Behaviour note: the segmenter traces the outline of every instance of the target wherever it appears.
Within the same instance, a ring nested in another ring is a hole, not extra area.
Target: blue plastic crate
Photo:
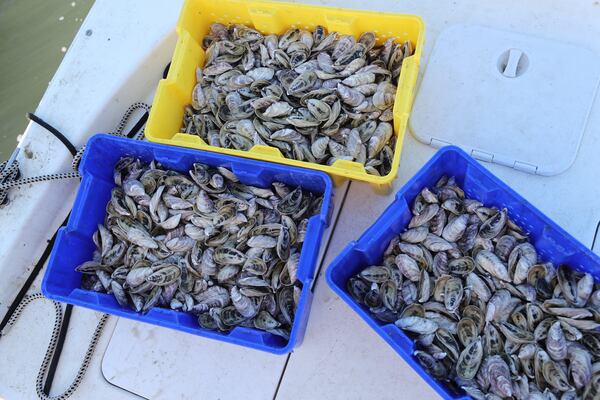
[[[42,291],[48,298],[128,318],[277,354],[289,353],[303,339],[313,295],[310,289],[317,263],[317,259],[324,231],[329,223],[331,213],[332,183],[330,178],[322,172],[201,151],[132,140],[115,136],[100,134],[90,138],[80,166],[80,172],[83,178],[67,225],[59,231],[42,284]],[[279,181],[324,195],[320,214],[310,217],[296,275],[303,285],[289,341],[266,332],[244,327],[235,327],[229,334],[200,328],[193,314],[161,308],[154,308],[144,315],[120,306],[111,294],[103,294],[80,289],[82,274],[75,271],[75,267],[87,260],[91,260],[95,246],[91,238],[99,223],[104,223],[106,206],[114,186],[113,167],[122,156],[136,157],[148,162],[154,159],[167,168],[186,173],[194,162],[201,162],[211,166],[223,166],[233,171],[243,183],[263,187],[269,186],[273,181]]]
[[[552,261],[555,265],[566,264],[580,271],[586,271],[593,275],[595,280],[600,280],[600,258],[579,242],[459,148],[452,146],[441,148],[418,173],[399,190],[394,201],[371,227],[356,241],[351,242],[332,263],[328,268],[326,276],[329,286],[359,315],[433,388],[445,399],[470,399],[464,392],[457,392],[429,376],[413,356],[414,342],[400,329],[393,324],[387,324],[373,318],[365,306],[357,304],[346,290],[346,284],[349,278],[368,266],[382,263],[383,253],[392,238],[405,230],[411,218],[411,206],[413,201],[423,188],[433,186],[442,175],[454,176],[469,198],[477,199],[487,206],[506,207],[510,217],[529,233],[531,241],[543,261]]]

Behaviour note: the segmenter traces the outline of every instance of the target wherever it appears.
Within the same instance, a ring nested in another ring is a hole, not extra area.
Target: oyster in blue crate
[[[357,302],[367,307],[373,317],[384,323],[393,323],[411,336],[417,345],[414,356],[430,375],[453,386],[462,388],[475,399],[502,398],[533,399],[572,398],[597,399],[600,391],[600,287],[588,273],[581,273],[562,265],[557,267],[541,259],[524,231],[508,217],[508,211],[486,206],[479,201],[468,198],[452,177],[442,177],[434,187],[423,189],[412,204],[412,217],[405,231],[392,239],[384,253],[382,265],[370,265],[347,281],[347,290]]]
[[[113,294],[120,305],[143,313],[154,307],[163,307],[197,314],[200,327],[227,332],[237,325],[264,330],[288,339],[302,285],[297,278],[297,270],[309,218],[320,211],[322,197],[300,188],[277,182],[266,188],[241,184],[233,172],[223,167],[213,168],[196,162],[187,175],[163,168],[156,161],[146,164],[135,158],[121,158],[114,171],[115,187],[112,191],[104,224],[99,226],[93,237],[96,249],[91,260],[80,265],[75,269],[83,274],[82,285],[84,289]]]

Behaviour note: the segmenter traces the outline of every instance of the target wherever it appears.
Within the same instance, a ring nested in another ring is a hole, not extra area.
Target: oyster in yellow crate
[[[178,40],[168,76],[159,83],[146,128],[146,137],[154,142],[193,148],[324,171],[332,176],[336,182],[350,179],[368,182],[380,188],[387,188],[397,174],[406,126],[413,100],[424,36],[424,25],[419,16],[324,7],[308,5],[263,1],[222,0],[218,1],[200,0],[186,0],[177,25]],[[204,65],[205,55],[202,44],[213,23],[232,24],[242,24],[253,28],[264,34],[282,34],[292,27],[312,31],[319,25],[331,32],[359,37],[363,32],[374,32],[377,45],[382,45],[389,37],[401,44],[408,41],[414,50],[413,54],[403,60],[397,86],[393,110],[393,127],[395,138],[390,172],[383,176],[369,174],[362,163],[340,159],[329,165],[293,159],[285,157],[278,148],[265,145],[254,145],[247,151],[210,145],[197,135],[181,132],[186,106],[192,102],[192,93],[196,83],[196,68]]]

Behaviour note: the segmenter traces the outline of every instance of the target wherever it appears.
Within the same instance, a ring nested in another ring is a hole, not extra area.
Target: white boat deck
[[[72,399],[189,399],[357,399],[438,398],[437,394],[382,340],[329,289],[323,276],[327,266],[348,242],[357,238],[393,199],[393,195],[436,151],[420,143],[407,131],[398,178],[390,195],[375,194],[368,185],[355,182],[335,188],[339,214],[323,258],[304,342],[288,356],[276,356],[111,316],[87,373]],[[182,1],[162,0],[132,0],[124,2],[97,0],[35,112],[59,129],[76,144],[81,146],[92,133],[111,131],[129,104],[138,101],[151,102],[153,91],[171,57],[176,38],[174,28]],[[444,28],[458,23],[479,24],[573,43],[600,54],[600,2],[596,0],[464,1],[407,0],[397,1],[322,0],[309,3],[415,14],[423,17],[426,25],[426,41],[421,64],[421,78],[436,38]],[[489,163],[484,165],[587,246],[593,247],[600,216],[600,186],[597,181],[600,168],[600,104],[596,99],[574,163],[567,171],[553,177],[540,177]],[[49,239],[69,212],[77,181],[28,186],[11,192],[11,204],[0,211],[1,238],[0,243],[0,318],[27,277]],[[0,399],[35,399],[35,380],[52,328],[54,311],[50,305],[38,301],[28,308],[7,335],[0,338]],[[19,157],[24,176],[69,171],[71,157],[58,141],[35,125],[29,125],[22,143],[23,149]],[[100,314],[77,307],[73,313],[51,394],[61,393],[72,381]],[[30,292],[38,292],[43,270]],[[511,131],[497,140],[516,140]],[[450,97],[455,93],[439,93]]]

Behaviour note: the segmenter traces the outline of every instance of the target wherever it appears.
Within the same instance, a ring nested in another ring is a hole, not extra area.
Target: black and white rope
[[[78,171],[78,167],[85,150],[85,144],[74,154],[72,164],[73,172],[51,174],[19,179],[19,163],[15,159],[8,168],[5,168],[7,162],[0,163],[0,207],[8,203],[8,190],[15,187],[37,183],[45,182],[63,179],[71,179],[81,177]],[[138,111],[149,112],[150,106],[142,102],[136,102],[127,109],[116,128],[111,134],[118,136],[125,136],[124,130],[133,114]],[[131,138],[138,140],[143,140],[144,136],[144,130],[140,128]],[[40,119],[35,119],[36,122]]]
[[[77,172],[69,172],[65,173],[60,173],[45,175],[41,175],[33,177],[26,178],[20,179],[17,181],[10,181],[0,184],[0,192],[5,191],[13,187],[55,180],[66,179],[79,178],[80,174]]]
[[[55,310],[55,321],[49,344],[36,379],[36,392],[39,398],[43,400],[65,400],[71,396],[80,384],[87,370],[101,334],[109,316],[107,314],[103,314],[93,334],[82,362],[71,385],[61,394],[55,396],[51,396],[44,391],[44,384],[53,355],[56,349],[63,319],[62,305],[55,301],[51,301]],[[0,333],[0,336],[5,336],[9,328],[13,326],[22,313],[26,306],[35,300],[48,300],[40,293],[35,293],[25,297],[14,312],[8,322],[4,331]]]
[[[7,183],[13,182],[19,179],[20,174],[18,161],[14,160],[8,168],[6,168],[8,161],[0,162],[0,184],[3,185]],[[8,189],[0,190],[0,206],[1,206],[7,203],[7,195]]]
[[[113,132],[109,133],[116,136],[125,136],[123,131],[134,113],[137,111],[141,110],[145,112],[149,112],[150,107],[148,104],[141,102],[134,103],[127,109],[116,128]],[[78,167],[82,157],[85,150],[85,144],[77,152],[73,159],[72,163],[72,167],[74,171],[78,171]],[[136,140],[143,140],[144,136],[144,130],[140,129],[132,138]]]
[[[110,134],[123,136],[123,131],[130,119],[133,114],[137,111],[142,110],[145,112],[149,112],[150,108],[148,104],[141,102],[136,102],[131,105],[126,111],[114,132]],[[143,130],[140,130],[137,134],[131,138],[139,140],[143,140]]]
[[[56,396],[50,396],[45,387],[47,376],[52,382],[49,372],[53,377],[53,359],[58,346],[62,347],[61,328],[63,324],[63,312],[60,303],[52,301],[55,311],[55,322],[49,344],[36,379],[36,393],[41,400],[65,400],[71,396],[80,384],[86,372],[99,339],[109,316],[105,313],[101,318],[93,334],[81,365],[73,381],[66,391]],[[8,161],[0,163],[0,207],[8,203],[8,190],[19,186],[42,182],[76,178],[80,177],[78,167],[85,150],[85,145],[75,152],[74,147],[61,133],[38,117],[30,115],[31,120],[43,126],[56,136],[55,131],[59,133],[59,138],[63,143],[68,142],[68,149],[73,155],[72,172],[61,173],[44,175],[20,179],[19,164],[15,156],[7,167]],[[143,110],[144,114],[127,136],[139,140],[143,140],[144,136],[143,128],[150,108],[147,104],[139,102],[131,105],[124,114],[112,135],[125,136],[124,130],[133,114],[139,110]],[[24,308],[35,300],[46,298],[40,293],[35,293],[22,298],[18,305],[10,316],[4,330],[0,333],[0,337],[6,334],[9,327],[13,326],[22,313]],[[70,312],[68,317],[64,317],[66,323],[69,319]]]

